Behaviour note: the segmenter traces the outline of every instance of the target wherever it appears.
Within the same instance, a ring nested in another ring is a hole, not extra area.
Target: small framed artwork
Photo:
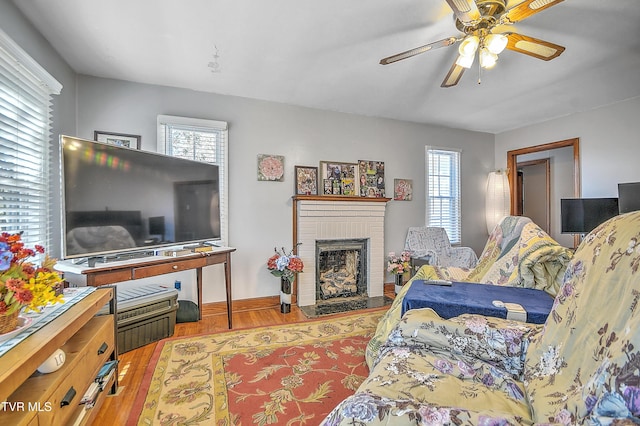
[[[411,179],[394,179],[394,200],[399,201],[412,201],[412,190],[413,184]]]
[[[377,161],[358,160],[359,195],[363,197],[378,198],[385,198],[384,162]]]
[[[321,161],[319,171],[323,186],[323,195],[357,196],[358,192],[357,185],[358,183],[356,178],[357,174],[357,163],[351,163],[333,162],[327,161]]]
[[[258,181],[276,181],[280,182],[284,180],[284,156],[264,154],[258,154],[257,159],[257,175]]]
[[[295,195],[318,195],[318,167],[304,166],[295,166],[296,185],[295,190]]]
[[[94,131],[94,141],[102,142],[115,145],[129,148],[140,149],[141,136],[137,135],[124,134],[118,133],[98,131]]]

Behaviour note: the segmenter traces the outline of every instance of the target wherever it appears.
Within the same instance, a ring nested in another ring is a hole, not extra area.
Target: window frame
[[[461,184],[460,167],[462,150],[430,146],[425,146],[425,222],[426,226],[443,227],[446,231],[452,245],[461,245]],[[450,171],[449,173],[442,172],[433,170],[434,160],[430,156],[437,155],[444,158],[448,158]],[[439,194],[432,193],[432,179],[437,176],[447,179],[446,186],[440,183],[441,190]],[[448,204],[448,209],[450,214],[446,217],[443,216],[437,217],[433,214],[437,204],[440,204],[440,210],[444,204]],[[450,195],[442,195],[443,189]],[[443,203],[443,200],[449,200],[448,203]]]
[[[4,32],[0,29],[0,65],[2,72],[0,79],[0,142],[2,149],[0,156],[0,176],[4,175],[0,189],[0,210],[0,231],[12,233],[23,232],[22,241],[30,246],[36,245],[51,246],[53,225],[51,212],[52,206],[52,163],[53,156],[52,121],[52,96],[61,94],[62,85]]]
[[[219,166],[220,174],[220,191],[221,235],[221,244],[225,246],[229,246],[229,215],[228,208],[229,204],[228,195],[228,123],[223,121],[164,115],[158,115],[157,120],[157,152],[168,155],[166,132],[166,126],[184,127],[199,131],[209,131],[213,133],[217,133],[221,136],[218,148],[218,162],[212,163]]]

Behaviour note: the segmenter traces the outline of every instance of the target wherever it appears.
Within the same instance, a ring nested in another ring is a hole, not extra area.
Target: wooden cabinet
[[[114,289],[102,287],[89,294],[0,357],[0,401],[5,401],[0,408],[0,424],[13,425],[81,425],[90,424],[107,394],[117,389],[117,372],[105,386],[92,409],[78,404],[88,388],[95,379],[100,369],[107,361],[117,359],[114,314],[96,316],[103,306],[114,299]],[[55,372],[47,374],[39,374],[36,370],[58,347],[66,353],[66,360],[63,366]]]

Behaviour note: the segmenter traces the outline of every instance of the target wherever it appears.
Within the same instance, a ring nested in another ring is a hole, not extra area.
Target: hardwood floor
[[[108,396],[95,419],[93,425],[100,425],[109,426],[126,424],[136,398],[147,367],[157,346],[157,342],[119,355],[119,388],[117,394]],[[250,303],[234,303],[233,324],[233,330],[279,324],[293,323],[308,320],[298,307],[293,305],[290,313],[282,314],[276,298],[264,298],[259,301]],[[203,308],[203,319],[197,322],[176,324],[173,337],[177,337],[217,332],[228,331],[226,310],[220,308],[221,304],[211,304]],[[394,284],[385,284],[385,296],[394,297]]]

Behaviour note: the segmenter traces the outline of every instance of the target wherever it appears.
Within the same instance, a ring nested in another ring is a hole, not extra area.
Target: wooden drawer
[[[96,317],[88,323],[92,327],[85,327],[70,340],[62,349],[68,354],[75,354],[74,364],[65,379],[56,389],[48,400],[52,403],[54,409],[48,412],[40,412],[38,416],[40,424],[65,424],[77,410],[78,405],[89,385],[88,378],[94,378],[102,365],[107,362],[114,347],[114,325],[112,316]],[[61,405],[63,398],[71,389],[75,390],[75,395],[68,405]]]
[[[114,325],[113,315],[95,316],[82,328],[61,348],[66,354],[66,362],[58,371],[48,374],[41,374],[36,372],[15,392],[10,396],[9,401],[24,402],[25,406],[35,407],[22,413],[18,412],[9,413],[7,417],[2,416],[1,423],[14,425],[23,424],[42,424],[51,425],[66,424],[72,415],[77,412],[78,404],[89,385],[95,378],[101,366],[109,360],[115,346]],[[68,405],[61,406],[61,401],[72,387],[75,391],[75,395]],[[32,423],[36,420],[33,411],[37,412],[37,423]]]
[[[132,280],[132,275],[131,270],[127,269],[120,269],[116,270],[95,272],[87,275],[87,285],[92,286],[98,286],[111,284],[117,282]]]
[[[134,268],[132,275],[133,275],[132,279],[137,279],[149,277],[192,269],[199,268],[207,265],[207,259],[204,257],[198,257],[200,258],[182,260],[169,263]]]

